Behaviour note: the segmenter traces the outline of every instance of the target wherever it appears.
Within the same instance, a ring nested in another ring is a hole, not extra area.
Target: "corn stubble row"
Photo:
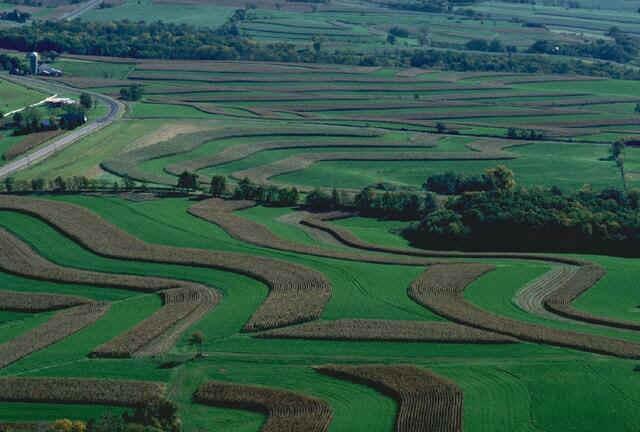
[[[640,344],[612,338],[551,328],[536,324],[526,323],[512,319],[495,315],[479,308],[464,299],[463,292],[468,285],[487,272],[493,270],[493,266],[482,264],[445,264],[431,266],[409,288],[409,296],[418,303],[455,322],[474,327],[507,335],[526,341],[559,346],[625,358],[640,358]]]
[[[372,387],[396,400],[399,405],[396,421],[395,432],[462,432],[463,393],[455,384],[426,370],[406,365],[363,365],[353,366],[329,365],[316,368],[318,372],[340,379],[347,380]]]
[[[0,290],[0,310],[6,311],[25,312],[29,312],[33,313],[58,310],[90,303],[89,299],[77,296],[42,293],[28,293],[4,290]]]
[[[220,296],[215,292],[205,286],[197,284],[190,284],[190,286],[166,291],[161,293],[164,305],[152,315],[131,329],[95,349],[91,355],[97,357],[107,357],[122,358],[133,357],[137,355],[146,355],[157,354],[170,348],[181,333],[177,328],[181,330],[193,323],[211,309],[219,302]]]
[[[194,396],[194,400],[199,403],[208,405],[256,411],[267,415],[267,419],[261,428],[262,432],[326,432],[332,419],[332,412],[328,404],[321,400],[284,390],[214,381],[210,381],[200,386]]]
[[[279,260],[236,253],[232,253],[190,248],[181,248],[147,243],[128,234],[86,209],[72,204],[12,196],[0,196],[0,209],[19,211],[42,219],[78,243],[97,254],[114,258],[165,263],[221,269],[252,277],[265,283],[270,287],[270,292],[266,300],[246,324],[244,328],[248,331],[268,329],[317,319],[331,295],[330,282],[320,273],[302,266]],[[88,279],[85,283],[96,283]],[[108,283],[98,285],[113,285]]]
[[[0,378],[0,401],[12,402],[53,403],[82,404],[98,404],[131,407],[141,406],[163,397],[165,393],[165,388],[164,384],[146,381],[95,379],[67,378],[41,378],[11,377],[9,378]]]
[[[341,319],[330,321],[315,321],[294,326],[271,330],[257,334],[253,337],[266,338],[341,340],[401,341],[410,342],[474,343],[493,343],[498,344],[519,342],[515,338],[454,323],[446,322],[411,321],[378,320],[373,319]]]

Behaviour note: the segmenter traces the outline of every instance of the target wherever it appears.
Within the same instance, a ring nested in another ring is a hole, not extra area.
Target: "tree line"
[[[0,30],[0,48],[24,51],[61,52],[84,55],[94,55],[118,57],[174,59],[243,60],[346,64],[367,66],[424,67],[460,71],[489,71],[534,73],[577,74],[630,79],[640,79],[640,73],[637,69],[600,61],[585,61],[545,55],[517,54],[506,56],[499,53],[467,52],[430,49],[416,49],[396,47],[369,53],[359,53],[347,49],[323,50],[317,42],[311,41],[309,46],[299,47],[289,43],[262,44],[243,37],[234,22],[217,30],[186,25],[157,22],[152,23],[124,21],[96,22],[75,20],[71,21],[45,22],[35,21],[30,24]],[[0,57],[0,65],[5,69],[17,66],[10,59]],[[242,20],[242,14],[238,14],[235,19]]]

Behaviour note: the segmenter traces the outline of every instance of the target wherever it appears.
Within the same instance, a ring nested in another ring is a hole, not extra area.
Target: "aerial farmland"
[[[0,4],[0,432],[66,432],[433,432],[632,432],[640,430],[640,71],[640,1],[373,0],[168,0],[8,1]]]

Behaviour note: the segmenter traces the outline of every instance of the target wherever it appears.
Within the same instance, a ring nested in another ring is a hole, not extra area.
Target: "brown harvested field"
[[[324,432],[328,430],[333,414],[328,404],[321,400],[289,391],[271,388],[244,385],[215,381],[211,381],[201,385],[193,397],[197,403],[215,406],[249,410],[263,413],[268,417],[260,430],[264,432]]]
[[[163,398],[165,393],[165,384],[147,381],[69,378],[35,378],[11,377],[9,378],[0,378],[0,400],[8,402],[33,402],[71,404],[84,404],[107,405],[130,407],[141,406],[151,401]]]
[[[97,348],[92,352],[92,356],[99,357],[107,357],[124,358],[145,355],[145,356],[157,354],[164,352],[171,348],[182,332],[173,330],[177,328],[184,329],[201,317],[219,302],[220,296],[214,291],[200,284],[185,283],[186,287],[166,291],[162,293],[164,306],[155,313],[127,332],[118,336]]]
[[[483,310],[465,300],[463,293],[468,285],[487,272],[492,270],[492,266],[481,264],[445,264],[431,266],[409,287],[408,294],[413,300],[438,314],[455,322],[473,327],[503,334],[534,343],[541,343],[625,358],[640,359],[640,344],[607,337],[557,329],[536,324],[531,324],[500,316]]]
[[[9,161],[27,152],[45,142],[65,132],[64,130],[54,130],[51,131],[32,133],[26,136],[17,143],[12,146],[4,152],[3,157],[4,160]]]
[[[568,321],[568,319],[562,317],[546,309],[544,305],[544,299],[549,296],[573,277],[580,267],[574,266],[563,265],[556,266],[538,278],[530,282],[519,290],[514,297],[514,302],[523,310],[535,315],[556,320]]]
[[[77,306],[58,312],[50,319],[42,325],[24,333],[7,342],[0,345],[0,368],[3,368],[34,352],[41,350],[73,334],[94,323],[106,313],[110,306],[105,303],[90,303],[85,305]]]
[[[326,375],[372,387],[380,392],[393,398],[399,405],[396,423],[395,432],[461,432],[463,416],[463,394],[457,385],[426,370],[412,366],[400,365],[396,366],[376,365],[343,366],[338,365],[329,365],[316,368],[317,371]]]
[[[245,325],[247,331],[266,329],[308,321],[318,318],[331,295],[331,284],[321,273],[309,268],[279,260],[242,254],[190,248],[182,248],[146,243],[114,226],[87,209],[72,204],[13,196],[0,196],[0,208],[25,213],[40,218],[96,254],[114,258],[214,268],[230,271],[251,277],[263,282],[271,288],[268,297]]]
[[[0,310],[10,311],[31,312],[38,312],[49,311],[68,308],[73,306],[77,306],[89,303],[91,300],[83,297],[55,294],[31,293],[27,293],[12,291],[0,290]]]
[[[518,342],[514,338],[453,323],[442,322],[408,321],[349,319],[342,319],[333,321],[315,321],[299,325],[266,331],[255,335],[254,337],[265,338],[338,340],[396,341],[415,342],[468,343],[476,344],[491,343],[500,344]]]

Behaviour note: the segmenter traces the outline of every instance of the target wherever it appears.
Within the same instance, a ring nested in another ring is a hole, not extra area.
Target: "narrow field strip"
[[[505,153],[501,155],[469,152],[390,152],[386,153],[376,152],[357,152],[322,153],[308,153],[292,156],[266,165],[254,167],[232,173],[232,177],[239,179],[247,178],[256,183],[265,184],[273,177],[307,168],[315,163],[323,161],[440,161],[445,160],[449,161],[456,160],[505,160],[516,159],[515,155]]]
[[[558,287],[564,285],[569,279],[573,278],[578,270],[576,266],[557,266],[525,286],[519,290],[514,298],[514,302],[523,310],[532,314],[551,319],[562,320],[566,320],[545,308],[544,301],[547,297],[556,291]]]
[[[99,255],[122,259],[215,268],[245,275],[266,283],[270,289],[268,297],[245,325],[246,331],[261,330],[313,320],[319,317],[331,295],[331,286],[325,276],[318,272],[302,266],[279,260],[237,253],[230,253],[191,248],[181,248],[147,243],[126,233],[89,210],[72,204],[21,197],[1,196],[0,201],[0,208],[7,210],[17,211],[40,218],[89,250]],[[175,288],[175,284],[166,288]]]
[[[0,290],[0,310],[6,311],[29,312],[40,312],[57,310],[86,304],[91,302],[91,300],[83,297],[57,294],[35,293],[26,293],[14,291]]]
[[[464,299],[463,294],[466,287],[484,274],[493,270],[493,266],[482,264],[445,264],[432,266],[412,284],[408,291],[409,296],[415,301],[440,315],[458,323],[511,336],[526,341],[553,345],[624,358],[640,359],[640,344],[607,337],[556,329],[536,324],[530,324],[504,317],[498,316],[477,307]]]
[[[109,303],[90,303],[85,305],[77,306],[58,312],[50,319],[43,324],[18,336],[10,341],[0,345],[0,368],[3,368],[27,356],[32,353],[43,349],[77,332],[94,323],[108,311],[109,307]]]
[[[267,415],[267,419],[260,429],[263,432],[327,432],[333,416],[330,406],[324,401],[289,391],[271,388],[242,385],[215,381],[210,381],[199,387],[194,396],[194,400],[198,403],[214,406],[258,411]]]
[[[380,132],[365,131],[363,132],[353,128],[327,128],[321,133],[320,131],[312,132],[307,128],[296,127],[280,128],[267,127],[259,131],[250,132],[245,129],[228,128],[212,129],[194,133],[179,135],[172,139],[159,142],[141,149],[136,149],[119,155],[115,158],[102,162],[101,167],[107,171],[122,176],[126,175],[137,180],[165,183],[167,179],[160,175],[146,172],[139,167],[143,162],[164,157],[188,153],[211,141],[226,139],[243,138],[257,138],[264,137],[264,144],[252,145],[239,145],[230,147],[213,156],[194,161],[183,165],[166,167],[167,172],[195,171],[202,168],[230,162],[246,157],[262,149],[277,148],[286,148],[292,146],[291,142],[274,141],[273,137],[309,139],[313,137],[319,138],[326,137],[350,139],[372,138],[381,136]]]
[[[335,251],[312,245],[307,245],[283,239],[275,234],[265,226],[243,217],[236,215],[232,212],[256,206],[254,201],[235,201],[212,198],[200,202],[188,208],[188,213],[219,226],[230,235],[238,240],[263,247],[330,258],[341,259],[353,261],[386,264],[415,265],[419,266],[431,264],[432,260],[417,257],[403,256],[394,256],[386,257],[373,254],[364,254],[359,252]]]
[[[171,348],[184,330],[201,318],[219,302],[220,296],[214,291],[202,285],[185,283],[186,287],[169,290],[162,293],[164,306],[155,313],[127,332],[120,335],[95,349],[90,355],[97,357],[110,357],[121,358],[156,355],[166,351]]]
[[[512,343],[517,343],[517,340],[511,337],[453,323],[414,321],[406,321],[350,319],[341,319],[333,321],[317,321],[259,333],[253,336],[261,338],[298,339],[342,340],[428,342],[461,343],[493,343],[497,344]]]
[[[424,431],[443,432],[462,432],[463,396],[462,392],[455,384],[436,375],[426,370],[411,366],[386,366],[372,365],[350,366],[329,365],[316,368],[318,372],[340,379],[347,380],[372,387],[396,400],[399,405],[395,431],[400,432],[420,432]]]
[[[12,377],[8,378],[0,378],[0,401],[13,402],[44,402],[66,404],[90,404],[132,407],[141,406],[149,402],[163,397],[166,389],[164,384],[147,381],[116,380],[106,379],[56,378],[35,378]]]

